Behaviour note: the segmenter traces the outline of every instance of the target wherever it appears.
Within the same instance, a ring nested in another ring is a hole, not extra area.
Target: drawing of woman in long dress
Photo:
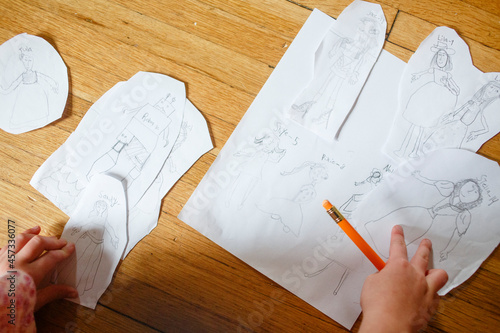
[[[432,130],[437,126],[442,115],[450,112],[454,110],[460,90],[449,72],[453,69],[451,57],[455,52],[444,43],[439,42],[430,49],[435,53],[431,61],[429,69],[412,75],[411,82],[418,80],[425,75],[431,75],[432,79],[421,86],[410,96],[402,115],[411,125],[406,135],[400,148],[394,153],[401,157],[405,156],[409,148],[410,150],[409,157],[418,157],[421,152],[422,146]]]
[[[256,186],[262,179],[262,174],[264,167],[268,162],[277,163],[284,157],[286,150],[279,147],[279,138],[271,130],[267,130],[254,139],[254,145],[250,148],[239,151],[234,154],[235,157],[244,158],[240,165],[240,171],[236,179],[230,189],[226,201],[226,206],[230,206],[232,203],[236,203],[238,210],[242,208],[246,200]]]
[[[449,253],[453,250],[467,230],[471,222],[472,216],[470,210],[478,206],[482,201],[482,195],[478,181],[474,179],[465,179],[456,183],[448,181],[434,181],[421,176],[419,172],[415,172],[414,177],[426,184],[435,186],[438,191],[443,198],[431,207],[415,206],[406,206],[399,208],[380,218],[366,223],[365,227],[369,234],[378,252],[385,258],[389,258],[389,245],[386,240],[393,225],[398,224],[402,224],[405,234],[405,241],[407,245],[411,244],[425,235],[429,230],[435,221],[446,216],[454,218],[454,228],[447,244],[435,244],[435,248],[441,245],[446,245],[440,254],[440,260],[446,260]],[[404,223],[412,216],[419,216],[418,224],[410,225]]]
[[[303,118],[309,118],[327,128],[330,116],[336,104],[337,98],[345,83],[352,85],[357,84],[360,69],[364,62],[368,52],[377,46],[377,37],[381,32],[380,24],[374,19],[370,17],[365,17],[360,20],[361,22],[353,38],[338,36],[338,39],[332,47],[327,56],[331,59],[329,68],[330,70],[328,76],[314,96],[312,100],[304,100],[302,96],[291,106],[294,114],[299,115]],[[306,89],[303,95],[310,94],[311,87]]]
[[[479,136],[488,132],[489,130],[484,114],[485,109],[493,102],[500,98],[500,81],[490,81],[475,93],[471,99],[454,112],[445,115],[441,122],[441,126],[428,138],[428,144],[434,144],[444,148],[461,148],[463,144],[474,140]],[[469,130],[477,121],[481,121],[481,128],[470,132]]]
[[[0,89],[3,94],[10,94],[15,91],[16,95],[11,113],[10,124],[12,128],[17,128],[37,124],[48,119],[50,109],[49,100],[49,87],[54,93],[58,93],[58,83],[48,76],[38,71],[33,70],[34,58],[32,48],[24,45],[19,48],[20,53],[19,58],[23,65],[25,70],[15,81],[13,81],[7,89]]]
[[[75,244],[76,251],[76,255],[72,256],[71,260],[67,261],[59,272],[58,277],[59,282],[64,281],[71,282],[70,277],[75,274],[75,268],[77,273],[75,287],[78,291],[80,296],[92,288],[100,265],[104,249],[104,235],[106,231],[110,235],[112,246],[117,248],[119,240],[112,226],[107,222],[108,210],[108,204],[103,200],[99,200],[95,202],[92,210],[89,214],[89,222],[83,226],[73,229],[71,235],[82,232]]]

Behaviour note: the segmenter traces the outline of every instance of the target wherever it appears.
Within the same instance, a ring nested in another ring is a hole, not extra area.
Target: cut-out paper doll
[[[460,89],[453,79],[450,72],[453,68],[451,56],[456,52],[447,43],[439,40],[430,48],[434,54],[430,63],[430,67],[422,72],[413,73],[411,76],[411,83],[418,81],[424,82],[410,97],[401,116],[411,124],[399,149],[394,152],[397,156],[402,157],[406,156],[413,157],[418,157],[422,152],[422,145],[437,126],[442,115],[452,112],[455,108]]]
[[[478,180],[474,179],[464,179],[455,183],[449,181],[441,180],[436,181],[425,178],[417,170],[412,174],[416,179],[424,183],[435,187],[443,198],[441,198],[433,205],[429,207],[417,206],[405,206],[390,212],[386,215],[376,220],[367,222],[365,226],[377,251],[385,258],[389,258],[389,244],[386,244],[386,238],[380,235],[389,235],[393,225],[397,223],[401,223],[403,227],[405,235],[405,242],[408,245],[422,238],[428,231],[432,227],[433,223],[439,223],[439,219],[443,217],[450,217],[455,219],[454,228],[449,235],[447,243],[444,248],[439,252],[440,261],[446,260],[450,252],[454,249],[468,229],[472,219],[472,215],[471,210],[481,204],[482,200],[482,191]],[[407,225],[403,222],[407,220],[408,216],[419,216],[418,225]],[[434,244],[434,248],[438,248],[441,244]]]
[[[155,105],[147,104],[137,110],[130,111],[136,113],[118,136],[115,143],[110,150],[95,161],[87,174],[87,179],[90,181],[93,176],[98,173],[108,173],[122,180],[127,188],[141,175],[141,171],[156,148],[159,143],[165,147],[169,144],[168,135],[168,128],[171,122],[170,116],[175,110],[172,103],[176,100],[169,95],[159,100]]]
[[[338,41],[334,44],[328,54],[330,61],[329,74],[312,99],[303,102],[299,104],[293,104],[292,107],[295,113],[303,118],[308,117],[314,122],[322,125],[327,128],[331,114],[334,110],[338,95],[345,85],[355,85],[358,81],[360,67],[362,66],[369,51],[378,45],[377,37],[381,32],[380,24],[375,19],[368,17],[362,18],[354,37],[338,37]],[[307,89],[305,93],[310,93]],[[299,97],[298,102],[302,99]]]
[[[282,172],[281,175],[286,176],[294,175],[304,170],[309,170],[308,175],[307,184],[302,185],[297,192],[290,197],[286,197],[284,193],[282,197],[273,197],[263,203],[258,204],[257,208],[264,213],[268,214],[272,220],[280,222],[283,226],[283,231],[287,233],[291,232],[295,236],[299,236],[303,221],[302,205],[309,203],[316,197],[316,191],[315,187],[318,183],[328,179],[328,175],[326,167],[322,164],[308,161],[289,172]],[[294,181],[297,182],[296,178]]]
[[[262,179],[263,170],[267,163],[277,163],[286,155],[286,150],[279,147],[280,139],[272,130],[266,130],[254,138],[253,146],[236,152],[234,156],[242,160],[239,166],[239,173],[237,177],[234,181],[227,195],[226,202],[226,206],[230,207],[233,203],[240,209],[244,206],[245,202],[255,187]]]
[[[15,94],[14,102],[10,114],[10,127],[14,129],[17,128],[35,125],[48,122],[49,113],[50,109],[49,94],[58,94],[59,90],[57,82],[52,78],[38,70],[32,69],[36,60],[36,54],[30,46],[26,45],[22,45],[19,49],[19,58],[25,70],[6,88],[0,86],[0,93],[5,95],[10,94]],[[7,110],[2,110],[2,112],[10,112]]]
[[[475,140],[480,136],[489,132],[489,128],[484,115],[485,109],[493,102],[500,99],[500,81],[492,80],[479,89],[468,101],[455,111],[444,115],[440,126],[429,138],[426,144],[442,148],[461,148],[467,143]],[[481,124],[478,126],[474,124],[479,123]]]
[[[107,221],[108,215],[108,204],[103,200],[97,200],[88,216],[88,222],[84,225],[77,227],[71,228],[71,236],[78,234],[80,235],[74,245],[78,250],[78,254],[73,256],[71,260],[67,261],[60,269],[57,278],[60,281],[71,281],[71,277],[74,276],[77,263],[80,270],[76,278],[75,288],[78,290],[80,297],[93,288],[96,276],[100,266],[104,250],[105,242],[104,244],[105,232],[111,237],[111,245],[116,249],[120,240],[117,236],[113,228]]]
[[[316,134],[330,141],[337,138],[344,123],[352,109],[382,49],[384,41],[386,26],[386,20],[380,5],[356,0],[349,5],[339,16],[335,23],[324,37],[314,52],[312,61],[314,61],[314,72],[312,78],[303,88],[302,92],[295,98],[286,112],[288,116]]]

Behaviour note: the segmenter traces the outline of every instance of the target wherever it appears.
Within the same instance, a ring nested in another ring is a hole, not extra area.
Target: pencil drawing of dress
[[[12,127],[24,126],[32,122],[36,122],[42,119],[46,119],[49,114],[48,96],[43,87],[38,81],[38,75],[36,71],[29,71],[22,73],[22,83],[17,87],[16,92],[17,93],[12,113],[11,122]]]
[[[457,97],[447,86],[447,82],[451,79],[451,75],[447,72],[437,68],[433,68],[432,71],[433,79],[422,86],[410,97],[403,115],[403,117],[411,123],[418,126],[425,128],[435,127],[443,113],[454,109],[456,103]]]
[[[104,248],[104,234],[106,230],[107,218],[107,205],[102,201],[97,201],[89,217],[89,222],[85,225],[85,229],[75,243],[75,247],[78,251],[77,255],[73,256],[72,260],[65,264],[59,275],[65,281],[72,281],[67,279],[75,272],[77,265],[81,269],[76,277],[76,281],[75,286],[79,293],[81,295],[92,288],[102,259]]]
[[[407,206],[399,208],[376,220],[367,222],[365,226],[376,249],[383,257],[389,258],[389,245],[386,241],[387,237],[383,237],[391,234],[392,225],[400,224],[404,230],[406,244],[408,245],[423,237],[435,222],[442,222],[450,218],[454,219],[455,226],[445,250],[451,251],[461,237],[467,230],[471,221],[471,212],[465,207],[473,207],[480,202],[479,188],[469,180],[466,180],[456,184],[448,181],[437,181],[433,184],[439,192],[444,198],[431,207],[415,206]],[[469,197],[473,203],[470,205]]]

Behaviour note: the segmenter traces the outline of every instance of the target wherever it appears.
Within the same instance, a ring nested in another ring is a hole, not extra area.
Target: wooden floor
[[[117,82],[126,80],[140,70],[166,74],[186,83],[188,97],[201,111],[208,121],[215,148],[203,157],[181,179],[164,199],[158,227],[140,243],[120,265],[108,290],[101,299],[95,311],[64,301],[52,303],[39,311],[36,316],[39,332],[243,332],[249,330],[260,332],[338,332],[346,331],[332,320],[225,251],[176,218],[179,212],[313,9],[317,8],[336,18],[351,0],[133,0],[0,0],[0,43],[22,32],[44,37],[58,50],[68,67],[70,76],[70,96],[62,119],[41,129],[20,135],[12,135],[0,130],[0,218],[2,222],[0,244],[6,244],[7,219],[16,220],[19,230],[38,224],[46,235],[60,235],[68,217],[29,185],[33,173],[67,138],[93,103]],[[469,44],[475,65],[482,71],[500,71],[500,0],[380,0],[388,22],[385,48],[406,62],[422,40],[437,26],[446,25],[456,30]],[[498,332],[500,325],[500,252],[498,248],[472,278],[443,298],[439,311],[426,332]],[[479,153],[500,162],[500,134],[481,147]],[[359,328],[359,319],[353,330]]]

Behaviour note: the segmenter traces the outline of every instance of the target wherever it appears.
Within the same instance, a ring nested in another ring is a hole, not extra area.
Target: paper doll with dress
[[[434,223],[439,223],[444,219],[454,218],[453,229],[445,236],[446,244],[433,242],[435,250],[441,248],[439,255],[440,261],[445,261],[467,231],[472,221],[472,210],[480,205],[483,197],[479,181],[471,178],[454,182],[443,180],[431,180],[422,176],[419,171],[415,171],[412,176],[423,183],[435,187],[439,196],[433,206],[403,206],[390,212],[381,218],[367,222],[364,226],[375,246],[376,251],[384,258],[389,258],[389,245],[384,236],[389,235],[393,225],[401,224],[404,230],[406,245],[411,244],[425,236]],[[406,222],[411,221],[418,217],[414,225]]]
[[[36,125],[47,122],[49,115],[51,106],[49,102],[49,94],[58,94],[58,83],[52,78],[38,70],[33,70],[36,59],[36,54],[30,46],[26,45],[22,45],[19,49],[19,58],[25,70],[12,82],[5,88],[0,86],[0,93],[6,95],[15,93],[14,102],[11,110],[2,110],[2,112],[10,112],[10,128],[18,128]]]
[[[89,214],[87,223],[78,227],[73,227],[71,231],[71,236],[79,235],[75,243],[75,247],[77,250],[70,260],[66,261],[61,267],[57,275],[57,279],[59,283],[72,281],[72,277],[75,276],[75,286],[80,296],[93,288],[96,276],[99,269],[104,251],[104,247],[109,245],[105,244],[105,234],[107,233],[111,240],[111,245],[116,249],[120,241],[113,228],[109,223],[107,219],[108,215],[108,204],[103,200],[99,200],[94,203],[93,208]]]
[[[404,107],[402,115],[404,119],[410,123],[410,127],[407,132],[399,149],[394,152],[398,157],[418,157],[422,152],[423,143],[428,139],[432,132],[438,125],[440,120],[443,115],[452,112],[455,108],[457,101],[457,97],[460,93],[460,89],[453,79],[450,72],[453,68],[451,56],[456,52],[450,47],[445,42],[439,41],[429,49],[434,53],[429,68],[423,71],[411,74],[411,85],[422,81],[422,83],[410,96]]]
[[[329,60],[329,70],[328,75],[312,98],[304,101],[304,97],[300,96],[292,106],[292,113],[303,118],[307,118],[327,128],[331,114],[334,110],[339,94],[347,83],[349,85],[354,85],[358,82],[361,68],[364,63],[369,52],[379,44],[377,38],[381,32],[381,28],[378,21],[370,17],[364,17],[360,19],[360,23],[354,36],[348,37],[336,36],[337,41],[333,45],[328,54]],[[302,95],[311,95],[311,87],[318,87],[313,83],[312,82]]]

